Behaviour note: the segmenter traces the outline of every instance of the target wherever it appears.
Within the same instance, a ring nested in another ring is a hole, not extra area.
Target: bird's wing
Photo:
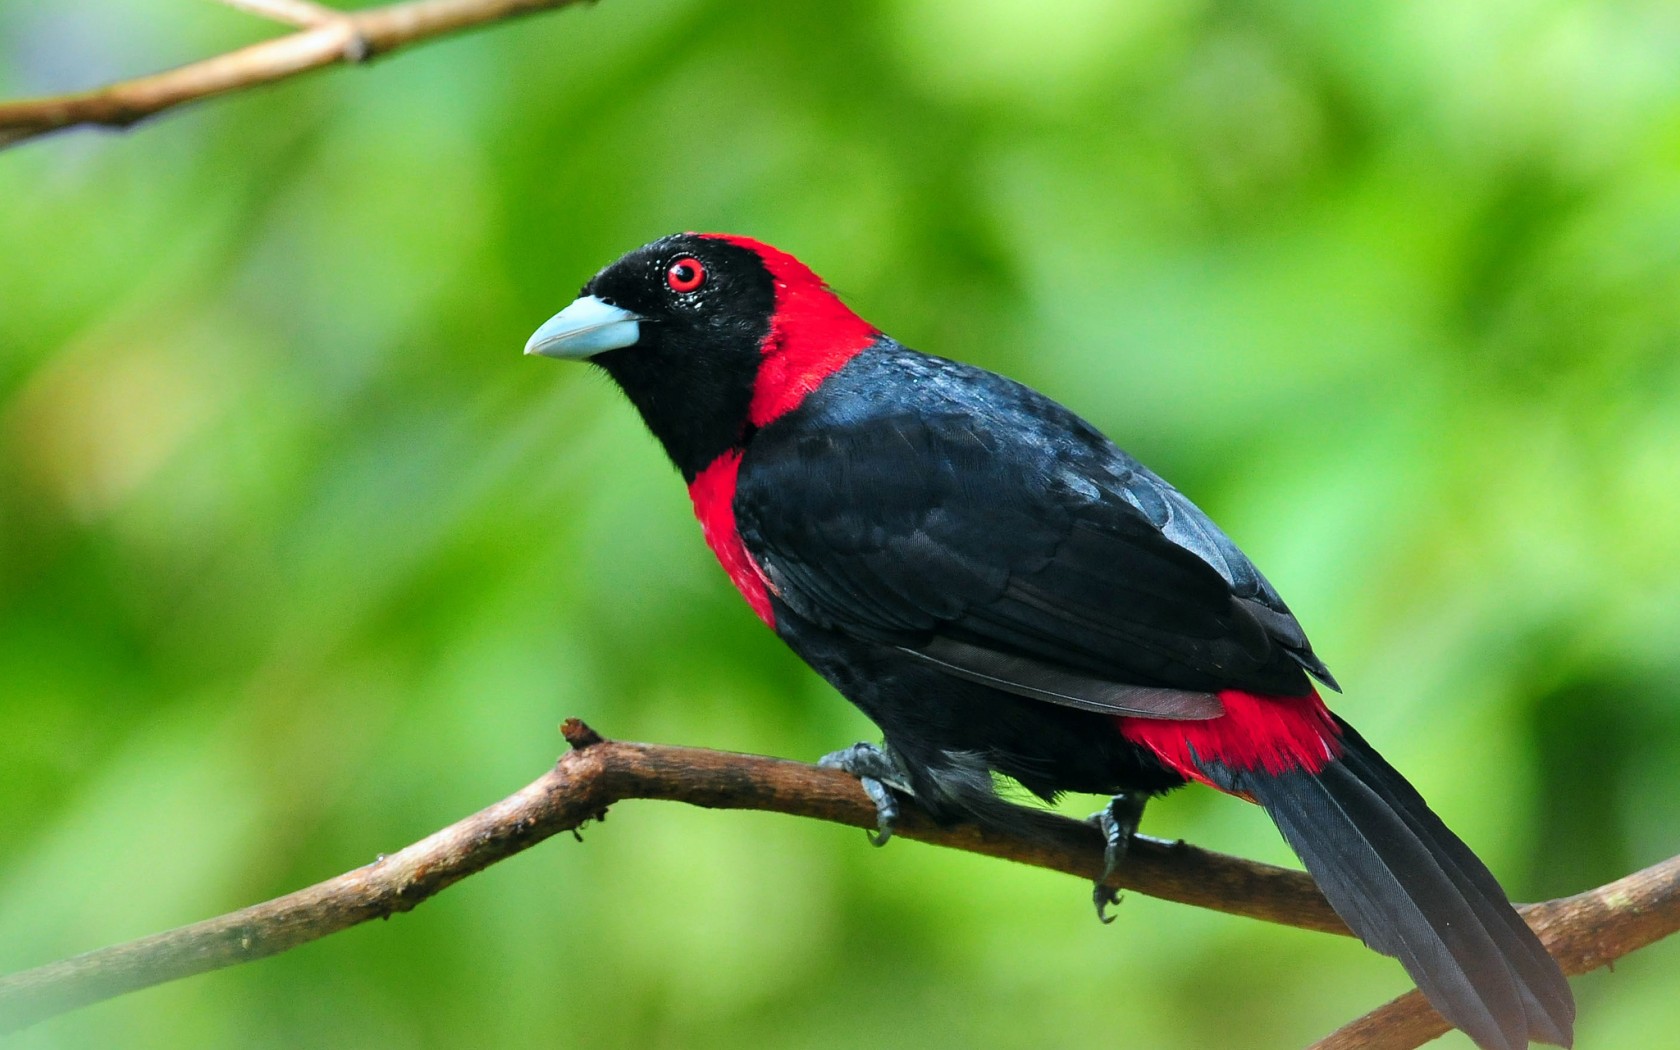
[[[1206,718],[1220,715],[1219,689],[1299,694],[1307,688],[1302,668],[1316,665],[1297,622],[1233,544],[1181,495],[1091,432],[1068,441],[1059,420],[1005,418],[888,410],[760,432],[743,463],[734,504],[741,537],[783,604],[817,625],[905,649],[955,675],[1028,697],[1104,712],[1165,718]],[[1192,535],[1202,549],[1171,536],[1165,524]]]

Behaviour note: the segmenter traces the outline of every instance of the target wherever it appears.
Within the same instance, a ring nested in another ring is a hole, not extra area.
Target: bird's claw
[[[1090,818],[1102,832],[1105,842],[1103,871],[1093,885],[1092,898],[1100,922],[1110,924],[1115,917],[1107,913],[1107,908],[1120,902],[1119,892],[1108,885],[1108,881],[1118,869],[1138,828],[1147,797],[1139,791],[1116,794],[1105,807]]]
[[[883,846],[891,839],[900,811],[895,791],[910,794],[905,775],[889,753],[874,744],[860,743],[823,756],[818,763],[819,767],[839,769],[859,779],[860,785],[877,808],[877,830],[869,833],[870,843],[877,847]]]
[[[1121,899],[1118,891],[1099,881],[1094,884],[1092,894],[1093,901],[1099,921],[1104,925],[1111,924],[1117,917],[1108,913],[1106,909],[1112,905],[1118,905]]]
[[[860,784],[877,808],[877,831],[868,833],[869,841],[875,847],[882,847],[891,839],[899,814],[898,804],[892,793],[892,789],[876,778],[865,776],[859,778]]]

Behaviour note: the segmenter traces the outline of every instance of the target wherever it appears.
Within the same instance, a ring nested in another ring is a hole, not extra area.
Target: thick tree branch
[[[702,807],[758,809],[873,829],[875,808],[848,774],[784,760],[690,748],[607,741],[574,719],[563,727],[572,749],[548,773],[517,793],[388,857],[302,890],[228,915],[0,978],[0,1034],[78,1007],[164,982],[273,955],[362,922],[407,910],[471,874],[560,832],[574,831],[618,801],[637,798],[685,802]],[[1156,839],[1136,839],[1115,884],[1168,900],[1330,933],[1348,933],[1305,874]],[[1680,929],[1680,856],[1588,893],[1523,908],[1524,915],[1570,974],[1594,969]],[[1101,839],[1092,825],[1051,814],[1035,813],[1032,835],[1011,835],[967,825],[940,827],[908,807],[896,829],[904,837],[1094,879],[1101,868]],[[1398,1050],[1419,1046],[1447,1030],[1444,1023],[1414,991],[1318,1042],[1312,1050]]]
[[[1574,975],[1594,970],[1680,930],[1680,859],[1679,855],[1591,891],[1527,907],[1522,912],[1566,974]],[[1450,1027],[1416,989],[1357,1019],[1316,1043],[1308,1050],[1412,1050],[1446,1033]]]
[[[680,801],[704,807],[766,810],[873,829],[876,811],[851,775],[791,761],[697,749],[602,740],[575,719],[563,728],[573,748],[552,770],[519,792],[392,855],[297,892],[227,915],[0,978],[0,1034],[97,1001],[172,980],[273,955],[365,921],[406,911],[461,879],[560,832],[575,830],[619,801],[634,798]],[[1116,884],[1166,899],[1325,932],[1347,933],[1306,875],[1174,843],[1141,837],[1134,841]],[[895,835],[1094,879],[1101,870],[1102,839],[1092,825],[1042,812],[1032,837],[1012,837],[967,825],[941,828],[907,806]]]
[[[301,31],[157,74],[150,75],[75,94],[0,103],[0,148],[53,131],[83,124],[122,127],[181,104],[268,83],[339,62],[356,62],[439,36],[528,13],[575,4],[580,0],[413,0],[365,10],[340,12],[308,0],[225,0],[231,5],[281,22],[303,26]]]

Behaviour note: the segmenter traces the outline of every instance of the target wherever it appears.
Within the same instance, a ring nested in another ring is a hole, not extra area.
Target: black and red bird
[[[1065,790],[1116,796],[1102,816],[1113,862],[1121,853],[1146,797],[1195,781],[1263,805],[1346,924],[1372,948],[1397,958],[1439,1011],[1486,1049],[1515,1050],[1534,1040],[1570,1045],[1575,1007],[1565,978],[1481,862],[1356,731],[1325,707],[1312,681],[1337,688],[1289,608],[1250,561],[1193,503],[1078,416],[1045,396],[992,372],[908,349],[860,318],[793,256],[741,236],[678,234],[636,249],[593,276],[577,299],[534,333],[526,353],[591,360],[617,381],[682,474],[708,544],[757,616],[883,730],[885,748],[859,744],[828,759],[859,776],[879,807],[884,839],[902,791],[938,819],[1009,823],[1019,811],[997,797],[992,774],[1000,772],[1046,800]]]

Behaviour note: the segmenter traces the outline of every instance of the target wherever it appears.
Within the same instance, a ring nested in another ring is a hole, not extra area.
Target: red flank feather
[[[1261,770],[1272,775],[1298,770],[1316,773],[1341,753],[1340,730],[1315,691],[1306,696],[1267,696],[1226,689],[1217,693],[1226,710],[1223,716],[1202,722],[1128,717],[1117,720],[1125,738],[1148,748],[1170,767],[1189,778],[1211,784],[1198,762],[1218,763],[1232,770]]]

